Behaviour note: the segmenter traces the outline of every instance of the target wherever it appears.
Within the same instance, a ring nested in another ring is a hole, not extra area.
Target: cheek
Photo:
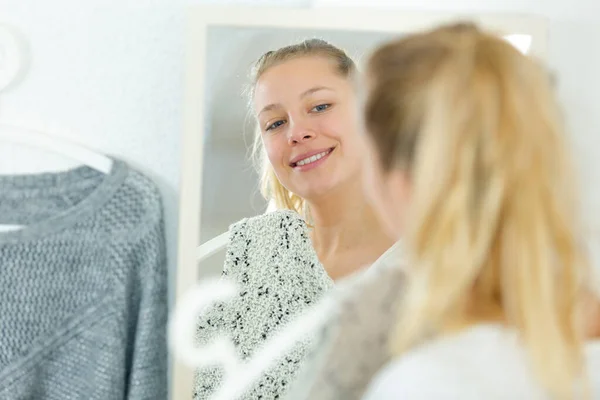
[[[287,160],[289,158],[286,152],[288,147],[281,139],[282,135],[274,135],[274,136],[263,138],[263,144],[269,161],[276,171],[280,170],[283,166],[282,164],[283,160]]]
[[[354,116],[346,110],[335,110],[339,112],[328,114],[327,117],[322,119],[318,130],[330,138],[340,142],[344,145],[344,148],[357,147],[356,143],[358,138],[358,125],[354,120]]]

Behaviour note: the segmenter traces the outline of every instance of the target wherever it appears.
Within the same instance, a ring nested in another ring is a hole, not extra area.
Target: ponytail
[[[572,164],[568,158],[558,111],[547,80],[538,65],[498,38],[482,33],[470,25],[456,25],[388,44],[373,54],[368,66],[373,84],[367,103],[366,122],[384,168],[404,168],[409,171],[412,184],[411,216],[405,237],[413,268],[393,343],[394,353],[401,354],[429,334],[438,335],[473,322],[501,322],[516,329],[531,358],[533,370],[550,393],[561,399],[575,397],[574,389],[583,375],[581,305],[588,265],[582,252],[576,216]]]

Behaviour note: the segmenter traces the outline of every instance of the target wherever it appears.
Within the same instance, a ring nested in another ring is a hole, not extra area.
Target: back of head
[[[367,67],[366,82],[365,125],[385,172],[398,167],[407,172],[412,186],[411,211],[405,239],[415,267],[396,335],[396,351],[401,352],[419,340],[425,332],[438,332],[473,318],[480,321],[494,315],[518,330],[531,356],[534,369],[543,385],[560,398],[571,397],[573,384],[582,374],[582,334],[578,317],[588,269],[580,244],[573,171],[557,103],[553,95],[549,77],[540,65],[497,36],[483,32],[472,24],[457,24],[414,35],[383,45],[372,54]]]

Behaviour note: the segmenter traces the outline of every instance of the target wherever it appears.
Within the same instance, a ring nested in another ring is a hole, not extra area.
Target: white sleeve
[[[388,400],[405,399],[426,400],[430,399],[459,400],[481,399],[475,387],[464,380],[464,376],[460,371],[460,366],[450,360],[442,360],[438,358],[418,357],[407,356],[393,362],[383,369],[371,382],[362,400]]]

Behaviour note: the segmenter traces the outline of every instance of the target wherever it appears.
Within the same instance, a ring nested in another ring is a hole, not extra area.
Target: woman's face
[[[255,88],[254,107],[268,158],[281,184],[292,192],[307,200],[317,200],[335,189],[360,178],[363,153],[358,132],[354,87],[348,79],[336,73],[335,64],[326,58],[314,56],[293,59],[269,68],[259,79]]]

